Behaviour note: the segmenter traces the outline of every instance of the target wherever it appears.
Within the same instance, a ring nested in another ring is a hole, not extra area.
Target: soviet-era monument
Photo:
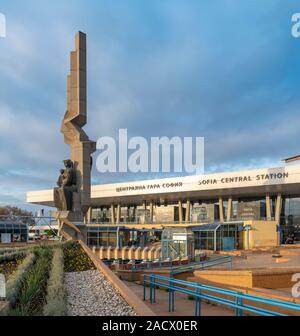
[[[87,122],[87,66],[86,43],[86,35],[81,32],[77,32],[75,40],[75,51],[72,51],[70,60],[71,66],[67,81],[67,110],[62,121],[61,132],[63,133],[65,143],[70,146],[70,158],[64,161],[64,169],[61,170],[57,183],[57,188],[54,188],[54,200],[57,210],[56,217],[60,223],[61,231],[67,230],[71,235],[75,232],[80,233],[79,226],[83,225],[91,202],[90,194],[91,192],[91,173],[92,159],[91,155],[96,149],[96,143],[90,140],[82,128]]]

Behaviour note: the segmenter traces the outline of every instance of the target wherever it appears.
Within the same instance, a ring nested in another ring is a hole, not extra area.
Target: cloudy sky
[[[26,191],[54,187],[62,160],[68,156],[68,150],[59,131],[61,121],[66,109],[66,78],[69,66],[69,52],[74,46],[74,33],[80,29],[88,34],[88,104],[89,122],[85,130],[94,141],[103,136],[115,136],[120,128],[128,128],[129,136],[205,136],[205,171],[208,172],[280,165],[281,158],[300,153],[300,40],[291,36],[291,14],[300,11],[300,3],[296,0],[191,0],[187,1],[173,0],[113,0],[51,0],[0,0],[0,12],[6,15],[8,37],[0,39],[0,204],[16,204],[24,207]],[[93,170],[93,183],[104,183],[157,177],[152,175],[101,174]]]

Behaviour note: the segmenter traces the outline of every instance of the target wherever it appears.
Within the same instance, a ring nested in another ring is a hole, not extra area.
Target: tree
[[[21,221],[22,223],[32,225],[35,223],[32,212],[13,206],[3,206],[5,207],[0,207],[0,221],[10,220],[12,221],[16,220],[19,222]]]
[[[0,216],[16,216],[31,217],[33,216],[32,212],[25,210],[19,208],[14,206],[3,206],[5,207],[0,207]]]

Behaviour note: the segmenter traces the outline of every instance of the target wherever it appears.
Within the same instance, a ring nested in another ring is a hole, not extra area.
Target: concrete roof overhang
[[[131,205],[136,204],[140,204],[145,201],[158,203],[160,204],[178,202],[178,200],[184,201],[188,199],[192,201],[211,200],[217,199],[222,196],[225,199],[230,196],[234,199],[249,197],[263,197],[267,194],[274,195],[280,194],[285,195],[300,195],[300,165],[298,165],[233,172],[219,173],[152,180],[140,181],[134,181],[122,183],[98,185],[91,186],[91,206],[108,206],[112,204]],[[27,202],[52,207],[54,206],[53,197],[53,190],[27,192]]]

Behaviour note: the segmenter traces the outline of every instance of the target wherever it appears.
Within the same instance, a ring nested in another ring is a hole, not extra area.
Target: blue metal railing
[[[173,267],[171,271],[171,275],[174,276],[174,275],[184,273],[201,269],[203,270],[206,268],[212,267],[218,265],[230,263],[230,270],[232,270],[232,257],[230,256],[225,256],[223,257],[215,258],[210,260],[202,261],[195,263],[191,263],[187,265],[175,267]]]
[[[188,260],[171,260],[167,261],[159,260],[160,261],[155,261],[140,263],[133,263],[132,266],[131,270],[134,271],[146,269],[150,269],[169,268],[174,269],[174,263],[177,263],[181,266],[175,266],[178,267],[182,267],[187,266],[188,262]],[[196,263],[194,264],[198,264],[200,263]]]
[[[150,294],[150,303],[156,303],[157,291],[157,287],[167,289],[169,293],[168,298],[169,312],[175,312],[175,292],[186,294],[193,297],[195,300],[195,316],[201,316],[201,305],[203,300],[216,303],[235,310],[235,316],[243,316],[244,313],[265,316],[289,316],[278,311],[281,309],[288,310],[300,315],[300,305],[298,304],[246,294],[239,292],[210,286],[202,285],[197,283],[159,276],[150,274],[150,275],[144,274],[144,302],[147,298],[147,286],[149,286]],[[256,305],[255,304],[267,306],[267,308],[263,308]]]
[[[232,256],[225,256],[223,257],[216,258],[209,260],[205,261],[201,261],[190,263],[186,260],[175,260],[163,261],[161,260],[157,261],[134,263],[131,264],[131,270],[136,271],[146,269],[170,268],[170,272],[171,276],[191,271],[199,270],[200,269],[204,269],[218,265],[229,263],[230,265],[230,270],[232,270]],[[173,266],[177,261],[179,265]]]

